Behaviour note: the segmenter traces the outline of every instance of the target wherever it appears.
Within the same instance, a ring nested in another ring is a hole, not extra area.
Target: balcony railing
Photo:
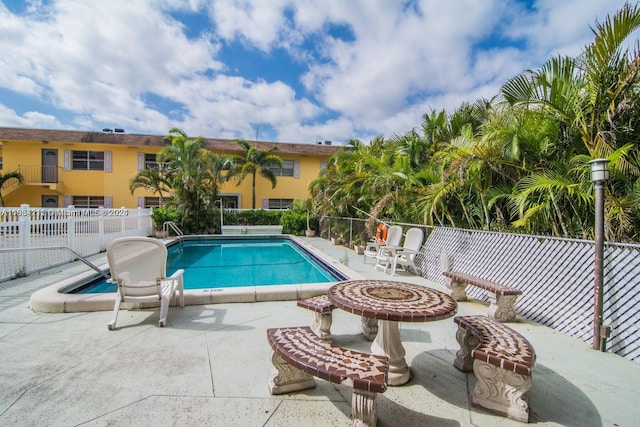
[[[62,184],[62,168],[58,166],[40,165],[18,165],[18,171],[22,176],[24,180],[23,184]]]

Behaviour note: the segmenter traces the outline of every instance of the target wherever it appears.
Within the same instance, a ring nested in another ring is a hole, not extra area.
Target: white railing
[[[71,207],[65,208],[32,208],[28,205],[22,205],[18,208],[0,208],[0,250],[0,281],[25,275],[75,260],[74,252],[86,257],[104,251],[108,243],[116,238],[126,236],[149,236],[153,230],[150,209],[104,208],[94,208],[88,209]],[[38,247],[65,247],[71,250],[23,250]]]

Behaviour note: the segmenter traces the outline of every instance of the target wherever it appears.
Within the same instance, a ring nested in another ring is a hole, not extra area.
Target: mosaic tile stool
[[[498,321],[503,322],[515,321],[516,317],[516,312],[514,307],[517,297],[522,294],[522,291],[514,288],[479,278],[469,274],[452,271],[443,271],[442,274],[449,279],[446,284],[452,291],[451,296],[457,301],[463,301],[467,300],[466,287],[470,285],[480,288],[489,292],[489,297],[490,303],[488,315]]]
[[[377,394],[385,391],[387,387],[388,367],[388,357],[358,352],[336,346],[322,339],[312,331],[311,327],[291,327],[287,328],[272,328],[267,330],[267,337],[272,350],[272,362],[274,371],[269,383],[270,394],[280,394],[303,390],[315,387],[314,376],[336,383],[352,386],[352,426],[375,426],[377,422]]]
[[[336,307],[328,298],[326,294],[312,297],[298,301],[296,306],[310,310],[314,312],[314,319],[312,327],[313,330],[321,339],[329,341],[331,340],[331,333],[330,329],[332,324],[332,312]]]
[[[453,321],[459,325],[456,337],[461,349],[456,354],[454,366],[464,372],[473,370],[477,380],[472,399],[473,403],[521,422],[528,422],[529,414],[528,398],[526,394],[532,385],[532,374],[536,357],[534,349],[527,339],[511,328],[486,316],[456,316]]]

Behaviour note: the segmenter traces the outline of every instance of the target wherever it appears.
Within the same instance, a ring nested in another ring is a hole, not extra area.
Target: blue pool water
[[[178,269],[184,269],[184,289],[202,289],[250,286],[266,286],[270,285],[332,282],[346,279],[339,273],[334,271],[294,242],[286,238],[272,239],[186,240],[183,245],[175,244],[168,249],[167,274],[171,274]],[[94,293],[115,292],[115,285],[101,279],[76,289],[73,293]]]

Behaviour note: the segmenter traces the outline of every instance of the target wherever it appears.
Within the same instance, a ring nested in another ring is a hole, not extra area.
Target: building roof
[[[156,146],[161,147],[169,144],[167,136],[134,134],[123,132],[99,132],[68,130],[55,130],[0,127],[0,142],[14,140],[77,143],[93,143],[132,146]],[[311,144],[277,142],[255,141],[256,147],[260,150],[268,150],[273,148],[279,153],[328,156],[340,150],[339,146],[315,143]],[[210,150],[226,152],[238,152],[243,150],[234,140],[210,138],[204,138],[203,147]]]

